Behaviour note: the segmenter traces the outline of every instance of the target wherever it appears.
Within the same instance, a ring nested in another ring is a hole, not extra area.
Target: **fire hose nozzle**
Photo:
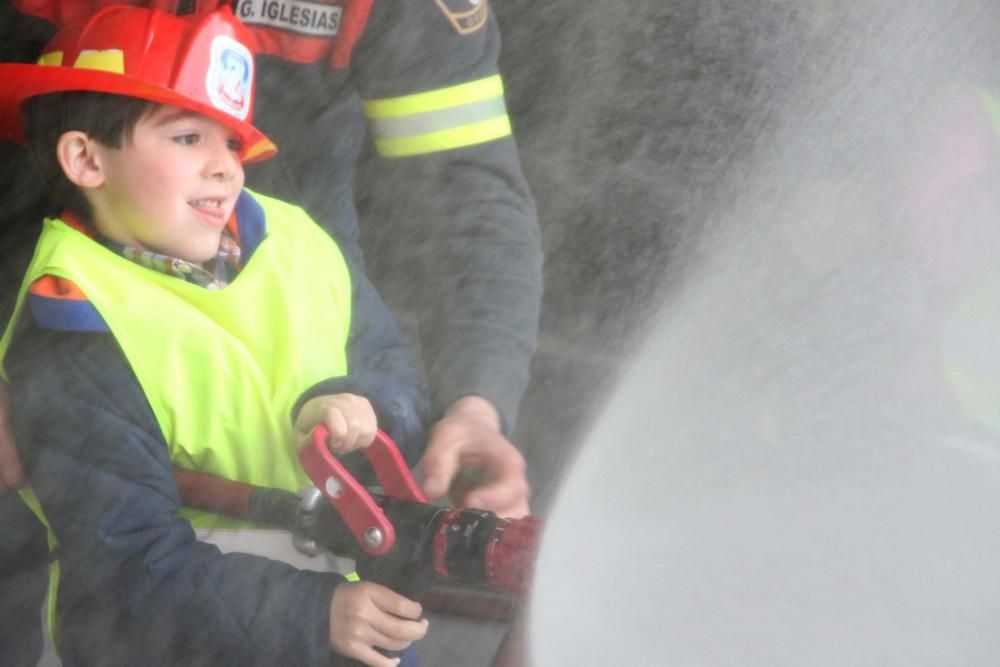
[[[315,433],[311,444],[300,452],[303,465],[316,486],[305,487],[298,494],[282,489],[255,486],[205,473],[175,468],[174,475],[184,506],[290,531],[297,549],[311,556],[321,550],[356,560],[360,575],[417,599],[436,581],[493,589],[516,597],[528,590],[543,523],[537,518],[504,519],[487,510],[451,509],[426,502],[393,442],[381,434],[380,445],[367,448],[384,493],[369,492],[329,453],[324,432]]]
[[[533,573],[534,559],[537,553],[541,536],[542,522],[538,517],[527,516],[519,519],[499,521],[494,531],[494,536],[486,550],[486,577],[488,582],[497,589],[516,595],[522,594],[528,590]]]

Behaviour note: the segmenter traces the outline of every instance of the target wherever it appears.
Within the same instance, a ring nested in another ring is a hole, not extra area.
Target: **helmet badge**
[[[216,108],[242,120],[247,118],[252,97],[253,68],[254,64],[252,56],[247,47],[226,35],[219,35],[213,39],[210,49],[210,61],[206,79],[206,89],[209,99]]]

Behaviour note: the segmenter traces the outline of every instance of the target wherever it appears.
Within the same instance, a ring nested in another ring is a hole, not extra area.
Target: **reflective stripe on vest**
[[[437,152],[482,143],[511,135],[511,129],[503,94],[503,85],[499,74],[482,79],[445,88],[400,97],[363,101],[363,110],[370,123],[376,149],[383,156],[398,157]]]
[[[314,556],[310,556],[295,548],[293,535],[288,531],[243,528],[239,529],[197,529],[196,534],[198,540],[215,545],[223,553],[246,553],[284,562],[298,569],[322,572],[337,572],[345,575],[354,571],[355,563],[352,559],[336,556],[324,551]]]

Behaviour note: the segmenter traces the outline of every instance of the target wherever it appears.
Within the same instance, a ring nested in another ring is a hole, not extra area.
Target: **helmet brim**
[[[25,141],[22,105],[30,98],[51,93],[81,91],[100,92],[138,98],[193,111],[204,115],[232,129],[240,139],[243,146],[240,156],[243,163],[257,162],[273,156],[277,151],[276,145],[265,135],[250,124],[212,106],[199,103],[172,90],[123,74],[101,70],[17,63],[2,63],[0,67],[0,78],[4,83],[0,88],[0,135],[21,143]]]

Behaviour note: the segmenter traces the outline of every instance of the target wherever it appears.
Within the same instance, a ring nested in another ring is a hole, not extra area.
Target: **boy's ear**
[[[95,141],[82,131],[69,131],[62,134],[57,143],[57,158],[66,176],[70,182],[82,188],[96,188],[103,184],[105,177]]]

